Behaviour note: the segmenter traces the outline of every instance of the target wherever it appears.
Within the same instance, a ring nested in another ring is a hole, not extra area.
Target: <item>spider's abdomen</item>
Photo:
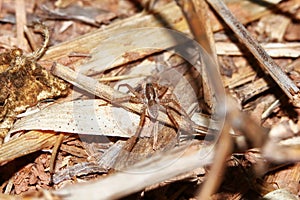
[[[149,100],[148,103],[148,112],[149,116],[153,119],[156,119],[158,117],[159,109],[159,104],[154,100]]]

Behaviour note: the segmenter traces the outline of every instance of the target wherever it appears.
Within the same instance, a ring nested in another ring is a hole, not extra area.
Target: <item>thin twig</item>
[[[222,18],[226,23],[235,33],[240,40],[249,50],[256,58],[260,63],[267,71],[274,80],[282,89],[285,93],[291,100],[294,105],[298,107],[300,106],[300,92],[298,87],[294,83],[282,70],[266,52],[259,44],[250,34],[246,29],[235,17],[227,7],[221,0],[206,0],[215,10]]]

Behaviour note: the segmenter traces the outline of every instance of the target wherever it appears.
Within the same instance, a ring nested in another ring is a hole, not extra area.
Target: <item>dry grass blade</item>
[[[109,106],[103,106],[107,102],[97,99],[90,100],[82,100],[66,102],[51,105],[41,110],[40,111],[24,117],[16,122],[9,133],[12,134],[19,131],[30,130],[49,130],[57,132],[64,132],[76,134],[103,135],[108,136],[121,137],[125,138],[130,137],[130,134],[134,132],[139,120],[138,115],[127,111],[121,108],[113,108]],[[132,125],[130,128],[124,127],[128,122],[128,118],[131,118]]]
[[[161,23],[157,20],[157,16],[165,20],[163,21],[173,29],[186,33],[188,31],[187,24],[183,20],[179,9],[173,1],[168,4],[164,6],[160,9],[153,15],[145,15],[145,13],[140,13],[128,18],[112,24],[103,30],[102,28],[98,30],[82,36],[73,40],[65,42],[50,48],[46,53],[43,58],[43,60],[57,60],[62,57],[64,57],[74,52],[89,52],[100,44],[105,40],[113,35],[117,35],[119,33],[125,32],[133,28],[152,27],[165,27],[166,24]],[[119,46],[114,47],[119,49]]]
[[[243,44],[247,45],[246,46],[252,53],[260,63],[268,72],[274,80],[282,89],[285,93],[291,100],[295,106],[300,106],[300,95],[299,97],[300,92],[297,86],[293,82],[281,69],[274,61],[258,43],[257,41],[252,38],[250,34],[242,24],[235,18],[231,12],[224,3],[220,0],[207,0],[209,3],[216,11],[222,18],[226,23],[235,33]]]
[[[141,190],[152,185],[169,179],[202,166],[210,164],[212,162],[213,152],[213,146],[202,147],[196,146],[185,147],[173,150],[163,154],[160,154],[131,167],[125,171],[116,173],[104,179],[86,184],[76,184],[52,192],[57,195],[62,196],[67,200],[70,199],[75,200],[83,199],[88,195],[90,200],[109,199],[117,199]],[[101,194],[99,194],[99,188],[101,188]]]
[[[113,69],[114,67],[123,65],[142,58],[149,55],[171,48],[181,43],[188,42],[187,38],[181,37],[174,38],[170,34],[170,29],[158,28],[152,28],[141,28],[129,30],[126,30],[122,33],[114,31],[112,34],[112,36],[103,41],[93,50],[91,54],[92,58],[86,63],[78,67],[81,73],[88,75],[96,74],[104,71]]]

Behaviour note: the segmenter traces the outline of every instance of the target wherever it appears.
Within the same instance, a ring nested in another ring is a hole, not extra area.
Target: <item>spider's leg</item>
[[[126,148],[129,152],[132,151],[132,150],[136,143],[139,137],[145,122],[146,112],[146,107],[147,109],[146,105],[143,105],[142,110],[142,114],[140,115],[140,119],[139,124],[134,136],[132,136],[129,140],[129,146]]]
[[[186,112],[180,105],[176,100],[169,98],[165,98],[160,101],[161,105],[162,105],[166,108],[166,112],[168,116],[179,132],[180,128],[179,125],[176,120],[174,116],[172,115],[171,110],[172,110],[180,114],[185,118],[186,122],[188,122],[188,130],[190,131],[186,132],[189,136],[191,136],[193,135],[195,123],[194,123]],[[179,133],[177,136],[177,140],[179,144],[180,135]],[[168,104],[172,102],[174,106]],[[174,107],[175,105],[176,109]]]
[[[174,107],[172,107],[168,104],[170,103],[174,103],[173,104],[176,108],[175,110],[185,117],[188,121],[191,126],[195,124],[194,123],[190,118],[189,116],[179,103],[175,100],[171,98],[163,98],[165,99],[161,99],[160,102],[163,105],[167,105],[170,109],[173,108],[174,110]]]
[[[120,97],[118,98],[114,98],[111,102],[113,103],[111,104],[116,104],[124,102],[128,102],[137,103],[137,104],[139,103],[143,103],[143,98],[145,97],[141,94],[135,91],[134,88],[133,88],[128,84],[120,84],[118,88],[123,86],[128,88],[129,91],[135,95],[135,96],[128,95],[128,96]]]
[[[120,87],[127,87],[129,91],[133,94],[135,95],[133,96],[137,96],[135,97],[142,99],[143,98],[142,94],[138,93],[133,87],[128,84],[121,84],[118,86],[118,90]]]
[[[180,128],[178,123],[175,118],[171,112],[171,110],[172,110],[170,106],[166,105],[163,106],[166,108],[166,112],[169,118],[176,128],[178,132],[177,137],[177,144],[179,144],[180,140],[180,131],[179,133]]]
[[[153,122],[153,132],[152,130],[153,134],[153,148],[152,146],[153,150],[155,150],[157,149],[158,133],[158,127],[159,123],[158,120],[155,120],[155,122]]]
[[[164,95],[165,95],[169,88],[166,86],[162,86],[156,83],[153,83],[154,87],[158,88],[157,89],[157,94],[159,95],[157,95],[160,100]]]

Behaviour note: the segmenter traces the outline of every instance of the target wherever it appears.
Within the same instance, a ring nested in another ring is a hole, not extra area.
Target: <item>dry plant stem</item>
[[[201,41],[206,47],[206,49],[204,49],[210,53],[208,55],[213,58],[216,58],[216,55],[211,55],[215,52],[214,48],[215,48],[213,41],[214,40],[210,40],[210,30],[201,31],[198,26],[201,26],[200,20],[197,15],[198,15],[195,10],[193,3],[195,3],[198,5],[204,5],[196,1],[190,2],[186,0],[179,0],[179,4],[184,7],[181,8],[181,9],[187,19],[186,20],[193,35],[197,41]],[[206,70],[204,70],[208,77],[208,84],[210,88],[212,94],[216,94],[215,98],[217,102],[224,105],[225,103],[225,96],[224,89],[218,69],[216,60],[214,59],[203,57],[203,55],[200,55],[200,58],[205,59],[207,59],[207,63],[209,63],[210,67],[206,66],[202,67]],[[217,114],[221,116],[219,117],[224,117],[225,115],[225,109],[221,108],[221,112]],[[202,37],[208,38],[209,42],[212,42],[208,44],[204,42]],[[209,29],[209,25],[208,27],[204,27]],[[192,15],[190,13],[191,11]],[[202,15],[204,15],[203,12]]]
[[[235,33],[240,40],[250,51],[256,58],[260,63],[264,67],[274,80],[282,89],[291,100],[295,106],[300,106],[300,101],[299,90],[297,86],[293,82],[281,69],[274,61],[258,43],[250,34],[242,24],[235,18],[231,12],[221,0],[206,0],[215,10],[222,18],[226,23]]]
[[[7,162],[19,157],[38,151],[44,148],[50,147],[56,143],[57,137],[54,132],[52,132],[30,131],[26,133],[15,139],[11,140],[8,142],[3,144],[0,148],[0,165],[2,165]]]
[[[226,160],[228,156],[232,151],[232,144],[231,139],[229,135],[230,126],[228,125],[231,124],[227,121],[225,123],[220,136],[218,145],[211,170],[207,177],[206,176],[206,181],[203,186],[198,192],[197,199],[209,199],[212,194],[218,189],[222,181],[222,176],[224,172]],[[216,61],[216,57],[214,41],[210,37],[209,41],[210,32],[211,33],[209,25],[205,26],[204,31],[202,29],[204,21],[200,19],[199,20],[198,16],[203,16],[205,11],[201,7],[203,8],[205,3],[197,0],[193,0],[190,6],[195,8],[198,14],[193,16],[189,13],[195,13],[187,10],[183,9],[184,12],[193,34],[195,38],[214,59]],[[212,76],[215,74],[209,74]],[[205,75],[208,73],[204,73]],[[184,3],[187,4],[187,2]]]
[[[191,31],[195,39],[214,60],[217,64],[217,57],[215,45],[212,31],[207,11],[208,7],[206,2],[197,0],[178,0],[179,4],[185,17]],[[207,105],[214,110],[215,105],[216,107],[216,102],[213,102],[211,88],[203,86],[204,94],[204,98]],[[207,83],[209,78],[206,71],[203,69],[202,74],[203,81]]]
[[[211,195],[216,192],[220,185],[223,179],[223,175],[226,167],[226,161],[228,157],[232,152],[232,147],[233,149],[232,141],[229,132],[231,127],[230,126],[230,119],[227,118],[226,120],[219,139],[216,150],[214,159],[213,164],[207,176],[203,186],[199,191],[199,193],[196,198],[200,200],[205,199],[210,199]]]
[[[213,57],[215,62],[217,62],[217,57],[216,48],[212,27],[212,21],[210,20],[210,16],[208,12],[209,9],[206,1],[198,0],[192,0],[194,7],[196,15],[197,18],[198,16],[198,21],[201,23],[198,25],[198,29],[200,29],[199,33],[203,33],[197,37],[197,40],[208,53]]]
[[[16,2],[15,3],[16,15],[17,33],[17,39],[19,43],[19,47],[23,49],[27,49],[27,45],[26,40],[24,36],[24,27],[26,24],[26,15],[25,0],[20,0]]]
[[[271,115],[273,111],[281,105],[280,101],[278,99],[276,100],[263,112],[261,116],[261,120],[265,120],[267,117]]]
[[[57,140],[53,147],[50,161],[50,173],[53,174],[54,172],[55,164],[55,160],[56,160],[59,149],[59,147],[60,147],[62,143],[64,138],[64,134],[63,133],[59,133],[61,134],[59,135]]]
[[[52,73],[57,76],[69,82],[75,86],[80,88],[93,94],[109,102],[113,102],[115,98],[116,99],[124,97],[128,97],[128,95],[120,92],[104,84],[100,83],[95,79],[91,78],[79,73],[74,71],[67,67],[58,63],[52,66]],[[131,111],[135,113],[142,114],[142,107],[143,106],[127,102],[123,102],[120,106]],[[190,121],[189,121],[177,114],[174,114],[174,117],[178,123],[181,128],[187,130],[185,131],[190,131]],[[173,124],[167,115],[163,112],[159,112],[157,120],[164,123],[169,124],[167,125],[173,126]],[[204,135],[207,131],[206,127],[199,126],[194,124],[193,127],[195,130]]]
[[[272,58],[280,58],[284,57],[291,58],[298,58],[300,55],[300,43],[298,42],[287,42],[283,43],[273,42],[275,43],[272,42],[268,43],[261,44],[261,45],[265,50]],[[237,44],[230,42],[217,42],[216,45],[217,54],[220,55],[235,56],[239,56],[243,55],[243,53],[239,48]]]
[[[75,86],[98,96],[109,102],[116,98],[126,97],[127,95],[115,90],[112,88],[104,84],[100,83],[95,79],[86,76],[80,73],[76,72],[69,68],[65,66],[58,63],[55,63],[52,67],[51,72],[55,75],[72,84]]]
[[[182,9],[184,15],[187,20],[189,27],[195,38],[195,40],[201,44],[205,50],[212,54],[210,46],[208,40],[207,36],[203,31],[201,26],[202,24],[201,20],[199,20],[193,4],[193,1],[187,0],[177,0],[178,4],[179,4],[181,9]]]
[[[230,127],[228,119],[226,120],[220,136],[215,158],[214,159],[214,163],[204,185],[199,192],[198,199],[209,199],[212,194],[217,190],[220,185],[222,181],[222,176],[224,172],[226,160],[228,156],[232,151],[232,144],[231,139],[229,135]],[[204,3],[196,0],[191,1],[187,0],[182,0],[181,3],[182,10],[186,18],[190,28],[197,42],[199,42],[204,48],[211,56],[216,62],[216,58],[214,42],[213,40],[209,40],[209,33],[211,32],[208,26],[204,26],[204,29],[209,29],[209,30],[202,30],[203,26],[203,21],[197,16],[204,16],[204,10],[200,8],[200,6],[204,7]],[[212,77],[206,76],[206,78],[215,78],[217,72],[211,69],[207,72],[213,71],[213,73],[208,75]],[[197,7],[198,14],[196,14],[195,9],[196,5]],[[215,101],[213,106],[217,106]],[[214,90],[219,88],[212,88]],[[207,68],[210,66],[204,66]],[[209,67],[214,67],[213,65]],[[220,87],[221,84],[217,86]]]

